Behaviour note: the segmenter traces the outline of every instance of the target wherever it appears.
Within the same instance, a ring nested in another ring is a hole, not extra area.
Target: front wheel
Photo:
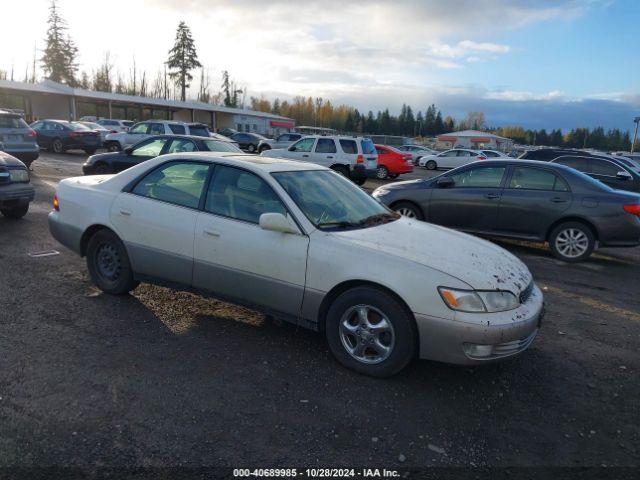
[[[384,166],[381,165],[377,167],[376,176],[379,179],[385,179],[389,177],[389,170]]]
[[[255,145],[251,144],[249,144],[247,148],[247,149],[249,153],[253,153],[257,150],[256,149]]]
[[[595,248],[595,237],[591,229],[583,223],[577,222],[566,222],[556,227],[551,233],[549,237],[549,243],[551,250],[555,257],[564,261],[573,263],[582,261],[589,257]]]
[[[433,160],[429,160],[425,165],[428,170],[435,170],[437,167],[437,163]]]
[[[15,220],[20,219],[27,214],[29,208],[29,204],[25,204],[9,208],[0,210],[1,213],[6,217],[10,219],[14,219]]]
[[[57,138],[53,140],[52,145],[52,149],[54,153],[63,153],[64,151],[64,147],[62,141]]]
[[[351,369],[363,374],[378,377],[389,377],[399,372],[415,357],[417,350],[417,330],[414,320],[403,305],[395,298],[383,290],[367,286],[353,288],[340,295],[333,303],[328,312],[326,327],[326,334],[330,349],[339,362]]]
[[[411,219],[423,220],[424,218],[422,211],[415,204],[408,202],[400,202],[392,206],[394,210],[401,215]]]
[[[123,295],[134,289],[140,283],[135,280],[128,256],[124,245],[114,232],[104,229],[94,234],[89,241],[87,249],[87,264],[91,278],[96,286],[106,293],[114,295]]]

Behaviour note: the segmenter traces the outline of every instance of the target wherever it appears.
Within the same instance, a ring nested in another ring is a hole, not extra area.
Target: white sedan
[[[426,155],[421,157],[418,161],[418,166],[425,167],[430,170],[443,169],[451,169],[459,167],[475,161],[487,159],[487,155],[481,151],[457,148],[448,150],[435,155]]]
[[[380,377],[394,375],[416,357],[458,364],[478,364],[519,354],[529,347],[538,331],[542,315],[543,298],[526,266],[505,250],[486,241],[434,225],[400,217],[334,171],[312,164],[246,155],[205,152],[159,156],[115,175],[68,178],[59,183],[48,223],[53,237],[85,258],[93,282],[107,294],[125,294],[144,281],[197,292],[245,305],[309,328],[325,332],[330,349],[341,363],[359,372]]]

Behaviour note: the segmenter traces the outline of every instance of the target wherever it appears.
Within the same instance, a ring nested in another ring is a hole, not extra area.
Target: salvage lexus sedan
[[[250,155],[199,152],[159,156],[115,175],[70,178],[60,181],[49,218],[50,231],[58,241],[86,258],[92,281],[107,294],[125,294],[144,281],[202,293],[250,307],[326,334],[331,351],[342,364],[359,372],[380,377],[394,375],[416,357],[458,364],[476,364],[517,355],[529,347],[539,330],[544,300],[527,267],[511,254],[488,242],[462,233],[410,219],[392,212],[336,172],[318,165]]]
[[[430,179],[395,183],[378,188],[372,196],[405,216],[472,233],[542,242],[548,242],[553,254],[559,259],[569,262],[577,262],[588,258],[597,246],[618,247],[632,247],[640,244],[640,194],[616,190],[574,169],[555,163],[521,160],[486,160],[468,165]]]

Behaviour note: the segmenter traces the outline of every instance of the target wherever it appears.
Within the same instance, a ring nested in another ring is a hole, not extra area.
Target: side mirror
[[[621,171],[617,172],[616,177],[621,180],[628,180],[632,179],[632,175],[628,172],[623,170],[624,171]]]
[[[280,213],[263,213],[259,218],[259,227],[265,230],[278,232],[283,233],[290,233],[297,234],[298,230],[292,226],[286,216]]]
[[[293,152],[296,151],[296,147],[292,145],[292,146],[289,147],[288,150],[289,151]]]
[[[449,188],[454,186],[455,182],[452,178],[448,177],[443,177],[439,179],[438,179],[436,183],[439,189],[440,188]]]
[[[131,146],[126,148],[125,147],[124,152],[128,155],[132,154],[133,150],[133,149]]]

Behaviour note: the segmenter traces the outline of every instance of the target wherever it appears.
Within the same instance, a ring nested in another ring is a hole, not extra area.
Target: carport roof
[[[75,88],[48,80],[38,83],[30,83],[5,80],[0,80],[0,90],[13,90],[28,93],[28,92],[74,96],[79,99],[89,99],[161,107],[177,110],[188,109],[226,113],[292,121],[290,118],[270,113],[216,105],[195,101],[179,101],[129,95],[117,93],[104,92]]]

